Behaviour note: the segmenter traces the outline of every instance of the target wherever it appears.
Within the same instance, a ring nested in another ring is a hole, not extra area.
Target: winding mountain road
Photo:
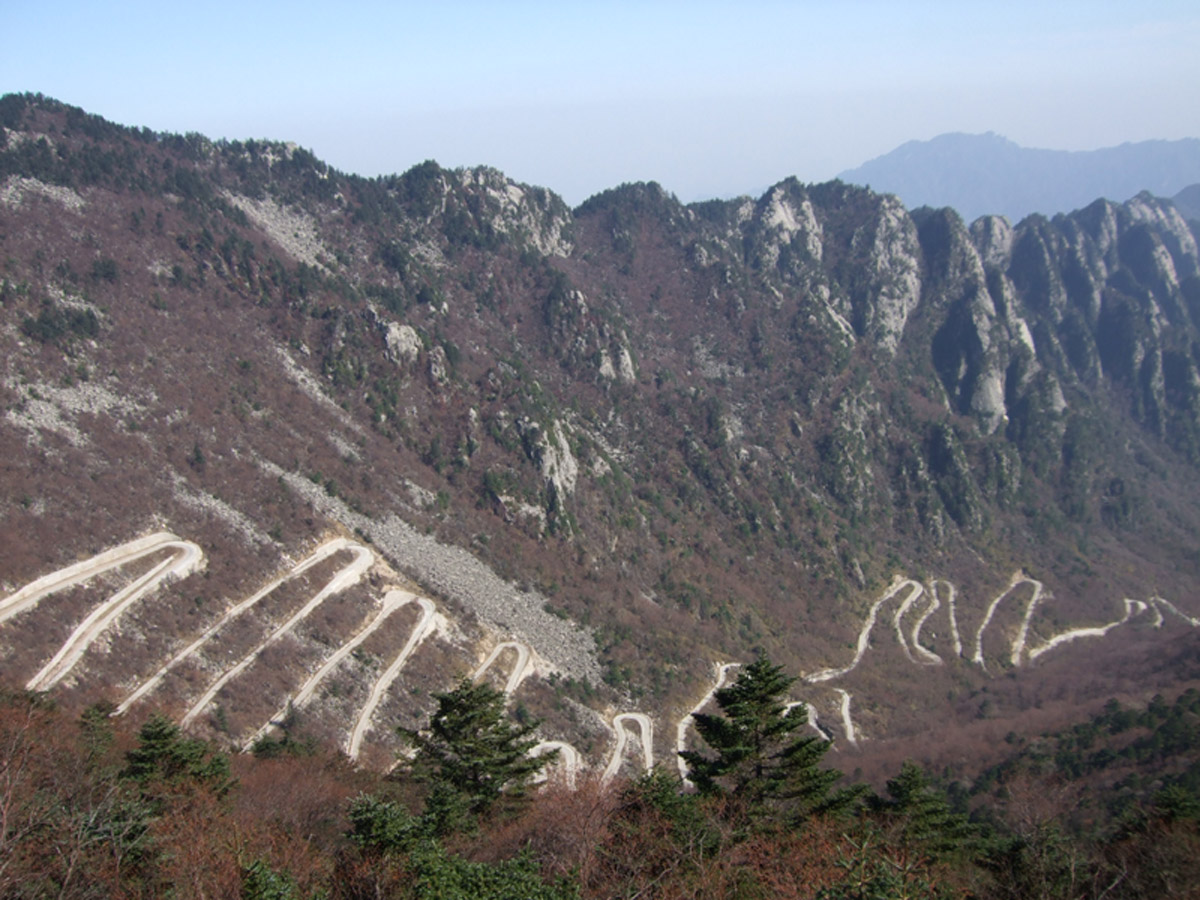
[[[537,757],[556,750],[559,751],[559,758],[552,768],[559,769],[563,772],[567,788],[575,791],[577,784],[577,778],[582,766],[579,754],[575,747],[563,741],[552,740],[541,742],[530,750],[529,756]],[[532,780],[534,784],[553,780],[549,770],[544,770]]]
[[[417,647],[436,629],[437,623],[433,601],[423,597],[417,597],[415,602],[421,607],[421,614],[405,645],[373,685],[367,701],[360,710],[346,743],[346,754],[352,760],[357,760],[366,734],[371,728],[373,715],[383,697]]]
[[[910,587],[909,593],[901,604],[897,608],[893,616],[893,628],[898,642],[907,659],[912,663],[918,664],[910,649],[903,630],[902,620],[904,616],[925,593],[924,586],[914,581],[910,581],[905,584]]]
[[[921,643],[921,632],[927,621],[943,604],[939,587],[944,587],[948,621],[956,657],[963,658],[963,645],[958,625],[956,608],[957,590],[951,582],[933,578],[927,591],[918,582],[898,575],[880,598],[872,605],[859,633],[854,657],[846,667],[821,669],[802,678],[809,684],[834,680],[849,674],[859,665],[870,645],[870,638],[881,607],[907,588],[909,592],[893,614],[892,625],[897,640],[909,661],[921,665],[940,665],[944,663],[940,655]],[[1104,636],[1116,628],[1149,611],[1155,615],[1154,627],[1161,627],[1164,621],[1164,610],[1178,617],[1193,627],[1200,627],[1200,619],[1189,616],[1164,599],[1155,596],[1146,601],[1124,600],[1124,616],[1105,625],[1071,628],[1031,648],[1030,634],[1033,617],[1042,600],[1052,597],[1039,580],[1019,571],[1013,574],[1007,587],[991,600],[975,633],[974,648],[970,661],[987,671],[983,648],[984,637],[1000,605],[1020,587],[1027,585],[1032,588],[1016,633],[1011,642],[1009,661],[1014,668],[1037,659],[1049,651],[1079,639]],[[857,738],[850,712],[850,694],[839,688],[844,729],[849,741],[856,745]],[[912,611],[923,594],[929,598],[906,638],[903,618]],[[686,725],[686,719],[680,723],[680,735]]]
[[[817,734],[820,738],[831,743],[833,742],[832,736],[821,728],[818,722],[818,716],[814,707],[810,704],[806,704],[808,717],[808,724]]]
[[[1014,667],[1020,665],[1027,637],[1030,621],[1043,592],[1043,586],[1041,582],[1029,577],[1021,572],[1013,575],[1007,588],[992,601],[987,610],[985,616],[976,633],[974,654],[971,660],[987,671],[982,648],[983,635],[1000,603],[1022,584],[1031,584],[1034,589],[1026,607],[1017,636],[1014,640],[1011,649],[1010,661]]]
[[[269,583],[253,595],[230,608],[221,618],[175,655],[149,678],[140,685],[118,706],[112,715],[123,715],[138,701],[156,688],[170,671],[181,662],[192,655],[231,621],[256,604],[284,583],[301,575],[319,563],[345,548],[349,542],[339,538],[321,545],[311,554],[283,575]]]
[[[184,542],[177,536],[168,532],[158,532],[123,544],[39,578],[0,601],[0,624],[17,615],[34,607],[48,595],[85,582],[104,572],[121,566],[176,544],[185,544],[198,554],[197,567],[202,563],[203,555],[199,547],[189,542]]]
[[[851,714],[851,696],[848,691],[841,688],[834,689],[841,695],[841,700],[840,709],[845,737],[852,746],[858,746],[858,741],[856,731]]]
[[[730,663],[715,664],[716,680],[713,686],[689,712],[679,720],[677,725],[676,742],[676,762],[679,773],[684,784],[689,786],[693,784],[688,777],[688,767],[683,758],[678,755],[686,749],[687,728],[692,722],[694,715],[702,710],[712,699],[716,692],[722,688],[726,682],[730,671],[742,665],[739,661]]]
[[[653,770],[653,723],[647,715],[639,713],[623,713],[616,715],[612,721],[612,728],[616,737],[616,744],[601,778],[602,784],[610,781],[619,771],[624,755],[627,742],[630,737],[629,724],[636,724],[640,730],[638,739],[641,745],[643,770],[648,773]]]
[[[785,714],[795,707],[804,705],[806,713],[806,724],[814,730],[821,739],[832,742],[832,737],[818,726],[818,721],[817,714],[814,707],[805,701],[791,701],[785,704],[784,709]]]
[[[1126,623],[1135,616],[1145,611],[1148,607],[1145,602],[1133,600],[1127,598],[1123,600],[1125,612],[1122,618],[1103,626],[1083,627],[1068,630],[1059,634],[1048,640],[1041,646],[1030,651],[1027,658],[1032,661],[1051,649],[1074,640],[1087,637],[1103,637],[1111,630]]]
[[[356,584],[376,560],[373,553],[366,546],[340,537],[324,546],[337,545],[334,552],[345,550],[353,554],[354,558],[350,563],[338,570],[325,586],[300,609],[256,646],[238,663],[219,676],[185,714],[179,724],[185,729],[206,708],[225,685],[252,664],[265,649],[285,635],[329,597]]]
[[[901,606],[905,612],[925,590],[919,582],[897,576],[884,594],[871,607],[858,637],[855,655],[849,665],[839,668],[829,668],[804,676],[803,680],[807,683],[819,683],[839,678],[853,671],[859,664],[870,644],[870,635],[875,625],[878,613],[881,607],[896,596],[901,590],[908,588],[910,592]],[[912,659],[900,625],[900,613],[894,618],[896,634],[907,656]]]
[[[1166,620],[1161,610],[1165,609],[1193,627],[1200,627],[1200,620],[1183,613],[1171,603],[1159,597],[1152,597],[1145,601],[1140,601],[1127,598],[1123,600],[1125,612],[1121,618],[1102,626],[1083,627],[1067,630],[1047,640],[1040,646],[1030,651],[1027,658],[1032,661],[1051,649],[1081,638],[1102,637],[1112,630],[1149,611],[1154,613],[1153,627],[1161,628]]]
[[[1164,618],[1161,611],[1164,608],[1193,627],[1200,627],[1200,619],[1188,615],[1179,610],[1174,604],[1160,597],[1155,596],[1150,598],[1149,603],[1150,607],[1155,611],[1156,619],[1153,624],[1155,628],[1161,628],[1164,623]]]
[[[940,607],[940,599],[936,593],[936,581],[931,583],[930,588],[924,593],[929,598],[924,610],[913,625],[909,637],[913,651],[922,657],[922,663],[928,665],[942,665],[943,661],[940,655],[921,644],[920,639],[920,633],[925,623]]]
[[[167,556],[94,608],[75,629],[50,660],[26,685],[29,690],[45,691],[55,686],[75,668],[91,645],[113,626],[130,606],[156,588],[202,569],[206,560],[200,546],[164,531],[133,540],[39,578],[0,601],[0,624],[35,608],[46,597],[84,583],[102,574],[161,552]],[[367,546],[339,537],[321,545],[297,565],[236,605],[136,688],[113,713],[120,715],[158,686],[168,672],[196,652],[232,621],[282,585],[343,550],[353,555],[302,608],[274,630],[235,665],[223,672],[188,710],[179,724],[186,727],[209,705],[223,687],[252,664],[265,649],[285,635],[329,597],[357,583],[376,561]],[[955,584],[942,579],[932,579],[927,589],[918,581],[898,575],[869,610],[858,635],[853,658],[846,667],[821,669],[802,678],[809,685],[834,680],[849,674],[862,662],[882,608],[906,591],[892,615],[892,630],[908,661],[918,665],[944,665],[943,657],[921,641],[924,626],[945,605],[956,658],[965,656],[957,620]],[[385,594],[381,606],[368,623],[324,661],[274,717],[256,731],[246,745],[247,749],[293,707],[305,706],[323,681],[396,611],[416,601],[421,614],[404,646],[374,684],[350,731],[345,751],[356,760],[376,708],[413,652],[439,625],[432,601],[395,588]],[[1033,588],[1010,646],[1009,660],[1014,667],[1038,659],[1051,650],[1081,639],[1102,637],[1143,615],[1153,614],[1152,627],[1161,628],[1170,614],[1197,628],[1200,622],[1157,595],[1145,601],[1123,599],[1123,616],[1106,624],[1071,628],[1030,647],[1031,623],[1041,601],[1051,596],[1039,581],[1019,571],[988,605],[975,633],[971,661],[987,671],[982,642],[1000,606],[1025,584]],[[620,713],[610,723],[616,742],[600,780],[607,783],[620,771],[630,739],[640,742],[643,769],[653,768],[653,722],[645,713]],[[523,643],[510,640],[497,643],[472,675],[478,681],[509,649],[516,655],[503,690],[510,697],[535,669],[532,651]],[[715,684],[676,726],[676,754],[686,748],[688,727],[741,663],[717,664]],[[544,741],[532,750],[534,755],[558,749],[567,781],[572,788],[584,764],[575,748],[563,741]],[[838,686],[842,727],[848,742],[857,746],[858,736],[851,713],[851,694]],[[815,708],[807,703],[808,725],[825,740],[833,740],[819,725]],[[676,756],[683,783],[689,784],[685,762]]]
[[[89,647],[135,602],[165,581],[183,578],[198,570],[204,561],[204,553],[198,546],[164,533],[154,537],[162,539],[157,544],[133,557],[126,557],[126,562],[160,551],[170,551],[170,556],[96,607],[75,629],[50,660],[25,686],[25,690],[38,691],[49,690],[71,671]]]
[[[249,751],[255,742],[264,736],[287,715],[289,708],[302,708],[308,703],[316,689],[341,661],[358,647],[387,620],[389,616],[418,598],[411,592],[394,589],[386,593],[381,607],[369,623],[350,640],[340,646],[281,708],[277,713],[255,732],[244,745],[244,750]]]
[[[955,658],[962,658],[963,650],[956,612],[956,603],[957,591],[955,585],[943,579],[932,579],[929,588],[931,602],[929,607],[916,624],[912,633],[914,645],[919,647],[922,651],[926,649],[919,644],[920,632],[925,622],[940,606],[940,597],[938,593],[938,584],[946,585],[947,590],[947,607],[948,623],[953,641]]]
[[[510,671],[504,690],[505,696],[511,696],[525,678],[532,674],[531,655],[529,647],[522,643],[515,641],[505,641],[496,645],[485,660],[472,675],[472,681],[478,681],[496,661],[502,652],[509,649],[515,650],[516,659]]]
[[[26,685],[26,690],[43,691],[50,689],[71,671],[86,651],[131,605],[164,582],[183,578],[200,569],[205,558],[200,547],[163,531],[129,543],[37,580],[0,604],[0,622],[31,608],[47,595],[81,583],[103,572],[159,552],[169,552],[170,556],[101,603],[79,624],[51,659]]]

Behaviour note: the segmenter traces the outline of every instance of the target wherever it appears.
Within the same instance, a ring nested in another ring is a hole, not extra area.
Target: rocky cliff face
[[[4,582],[12,587],[51,563],[162,522],[215,540],[257,576],[329,527],[359,528],[395,519],[475,554],[538,607],[594,631],[608,689],[681,705],[707,677],[709,659],[740,658],[760,646],[801,672],[845,646],[872,599],[899,574],[920,572],[973,585],[976,604],[1022,566],[1055,588],[1054,617],[1107,620],[1107,603],[1155,589],[1178,599],[1195,595],[1200,478],[1200,263],[1194,234],[1168,203],[1143,195],[1121,206],[1102,200],[1067,216],[963,221],[950,209],[906,211],[896,198],[843,184],[778,183],[761,197],[683,206],[655,184],[623,185],[569,211],[556,196],[486,169],[450,171],[428,162],[399,176],[369,181],[335,172],[301,149],[259,142],[231,145],[123,129],[50,101],[8,97],[1,103],[0,196],[3,489]],[[206,575],[216,596],[245,576],[218,567]],[[303,478],[326,503],[286,487]],[[892,719],[880,704],[872,712],[879,733]]]

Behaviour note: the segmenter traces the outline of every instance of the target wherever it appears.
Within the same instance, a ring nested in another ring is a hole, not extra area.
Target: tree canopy
[[[784,674],[783,669],[762,656],[742,669],[737,681],[713,695],[721,711],[720,715],[694,714],[696,730],[716,755],[697,750],[684,751],[680,754],[689,766],[689,776],[701,792],[725,792],[743,799],[752,807],[778,808],[797,818],[845,807],[863,792],[859,787],[833,791],[833,785],[843,776],[839,770],[819,766],[832,742],[801,733],[808,723],[807,709],[803,703],[789,703],[785,697],[797,678]]]
[[[475,684],[464,678],[453,691],[434,695],[438,705],[427,728],[418,730],[399,728],[399,732],[416,750],[410,765],[413,776],[431,786],[425,813],[437,823],[436,831],[443,833],[460,827],[467,821],[490,811],[502,798],[510,801],[522,797],[531,778],[555,758],[556,752],[534,757],[528,755],[538,741],[532,735],[540,723],[536,720],[517,725],[506,716],[504,694],[485,684]]]

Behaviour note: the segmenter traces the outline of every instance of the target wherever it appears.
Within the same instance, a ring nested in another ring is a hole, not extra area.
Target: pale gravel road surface
[[[330,542],[338,551],[345,550],[353,554],[355,559],[337,571],[327,584],[298,611],[249,652],[239,663],[227,670],[213,682],[199,700],[189,709],[180,722],[181,727],[185,728],[207,707],[222,687],[248,667],[268,647],[287,633],[329,597],[356,584],[375,561],[374,554],[363,545],[340,538]]]
[[[37,579],[0,601],[0,624],[21,613],[34,607],[48,595],[84,582],[101,573],[128,563],[155,552],[167,545],[182,541],[176,535],[166,532],[159,532],[126,543]]]
[[[530,755],[536,757],[557,750],[559,754],[558,759],[550,769],[561,769],[567,788],[575,791],[578,774],[581,770],[582,764],[578,751],[570,744],[563,741],[552,740],[541,742],[531,749]],[[554,776],[551,771],[543,770],[538,776],[533,779],[534,784],[552,780]]]
[[[421,616],[411,632],[408,640],[391,664],[376,681],[366,703],[361,709],[346,744],[346,754],[352,760],[357,760],[364,739],[371,726],[373,714],[386,692],[416,648],[436,630],[438,624],[434,604],[427,598],[419,597],[415,600],[421,608]]]
[[[476,670],[471,677],[473,681],[478,681],[496,661],[501,653],[507,649],[515,650],[516,657],[503,691],[506,696],[511,696],[525,678],[532,674],[531,657],[530,648],[521,642],[513,641],[505,641],[496,645],[485,660]]]
[[[180,579],[198,570],[204,559],[201,549],[194,543],[179,541],[166,541],[158,546],[156,550],[169,550],[173,554],[95,608],[77,627],[43,669],[28,682],[26,690],[43,691],[50,689],[69,673],[80,660],[85,652],[130,606],[164,581]]]
[[[386,621],[389,616],[418,598],[414,593],[397,589],[386,592],[381,607],[367,625],[348,641],[342,644],[280,709],[277,713],[255,732],[244,745],[244,750],[249,751],[255,742],[264,736],[280,721],[286,716],[290,707],[298,709],[306,706],[318,686],[333,670],[336,666],[358,647]]]
[[[688,767],[683,758],[678,755],[686,749],[687,728],[691,724],[693,715],[702,710],[712,699],[715,693],[722,688],[728,678],[728,674],[731,669],[738,667],[743,664],[736,662],[716,665],[716,682],[704,696],[677,724],[676,743],[676,763],[682,780],[685,785],[693,784],[688,777]]]
[[[629,725],[636,724],[639,728],[643,770],[648,774],[653,768],[653,723],[647,715],[640,713],[623,713],[613,717],[612,726],[616,739],[616,743],[607,766],[601,777],[602,782],[608,782],[618,773],[623,759],[626,745],[630,736]]]
[[[299,576],[317,564],[343,549],[344,539],[338,539],[324,544],[287,572],[269,583],[253,595],[230,608],[218,621],[203,632],[194,640],[176,654],[130,694],[114,711],[114,715],[122,715],[136,702],[155,689],[174,667],[197,651],[201,646],[216,635],[224,626],[250,608],[287,581]]]
[[[34,608],[47,596],[85,582],[105,572],[160,552],[170,552],[171,556],[95,608],[73,632],[47,664],[27,684],[27,690],[44,691],[53,686],[75,666],[89,646],[135,602],[165,581],[181,579],[201,569],[205,563],[201,547],[167,532],[158,532],[126,543],[37,579],[0,601],[0,623]]]
[[[268,460],[257,460],[264,470],[284,480],[288,487],[308,500],[316,510],[369,537],[379,551],[397,568],[409,574],[415,581],[473,611],[484,625],[497,634],[508,634],[531,648],[559,672],[597,685],[603,681],[592,631],[546,612],[547,597],[536,591],[524,591],[507,582],[467,550],[438,542],[433,536],[423,534],[393,514],[375,520],[355,512],[301,475],[286,471]]]

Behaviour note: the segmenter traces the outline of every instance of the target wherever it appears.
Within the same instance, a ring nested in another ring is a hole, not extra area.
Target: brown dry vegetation
[[[803,294],[727,254],[707,268],[696,263],[694,245],[710,239],[672,198],[647,186],[628,187],[570,217],[577,253],[548,261],[511,242],[453,241],[412,204],[372,220],[370,203],[407,191],[334,177],[346,199],[337,203],[303,171],[244,176],[231,149],[208,156],[183,141],[138,142],[125,133],[94,139],[60,109],[32,107],[22,125],[74,150],[92,145],[131,153],[144,183],[76,180],[85,207],[75,213],[36,193],[0,213],[1,278],[29,291],[6,293],[0,312],[5,367],[0,402],[0,581],[7,590],[149,530],[166,527],[205,548],[206,571],[138,603],[58,693],[70,707],[126,693],[185,641],[340,526],[263,467],[263,460],[305,477],[376,520],[390,513],[474,553],[507,578],[541,590],[551,607],[595,629],[608,684],[582,686],[529,680],[513,701],[546,720],[547,736],[570,737],[599,760],[608,737],[573,704],[656,711],[661,757],[675,716],[708,687],[712,660],[748,659],[760,648],[798,674],[849,660],[864,612],[897,571],[955,581],[964,640],[1013,571],[1024,566],[1052,591],[1033,622],[1036,635],[1117,618],[1119,598],[1155,590],[1187,607],[1196,582],[1194,468],[1159,438],[1127,419],[1104,420],[1131,450],[1094,466],[1140,492],[1132,526],[1107,528],[1093,496],[1090,519],[1066,520],[1057,504],[1059,458],[1010,505],[988,505],[989,526],[932,539],[911,507],[879,505],[896,492],[896,461],[882,448],[870,459],[875,506],[858,516],[822,483],[821,437],[831,432],[837,400],[870,383],[897,441],[919,443],[928,424],[948,423],[962,435],[975,468],[1002,439],[983,438],[972,418],[948,410],[926,349],[943,309],[917,308],[895,364],[858,347],[843,366],[802,326]],[[883,616],[863,666],[839,685],[853,692],[855,719],[869,742],[839,751],[843,768],[886,774],[904,756],[982,766],[1004,734],[1062,726],[1111,696],[1133,699],[1195,682],[1194,638],[1172,621],[1163,635],[1132,627],[1100,642],[1078,642],[1016,672],[1003,664],[1028,588],[1019,589],[1000,609],[984,643],[992,678],[949,656],[944,625],[936,620],[946,667],[919,670],[902,657]],[[329,601],[219,699],[235,735],[284,697],[337,641],[354,631],[377,596],[364,588]],[[567,507],[575,526],[550,532],[504,508],[484,490],[485,472],[511,475],[513,495],[546,509],[545,481],[510,422],[519,417],[574,422],[573,451],[585,468],[605,458],[616,469],[603,478],[586,471]],[[318,572],[284,586],[168,679],[146,706],[177,712],[323,582]],[[454,598],[436,598],[463,632],[462,642],[430,639],[412,659],[380,711],[381,720],[415,725],[490,636]],[[108,578],[47,601],[0,632],[2,674],[23,682],[114,581]],[[311,213],[330,255],[328,277],[301,268],[283,247],[220,199],[219,188],[252,194]],[[140,404],[134,413],[80,413],[81,448],[52,430],[19,426],[6,415],[67,384],[96,386]],[[323,739],[338,741],[374,667],[348,661],[303,721]],[[100,331],[92,338],[40,343],[19,330],[60,292],[97,310]],[[625,334],[637,367],[633,385],[596,377],[592,329]],[[388,361],[375,315],[416,328],[424,349],[411,367]],[[385,241],[436,248],[439,263],[402,277],[378,253]],[[383,665],[406,640],[412,611],[402,612],[365,645],[365,658]],[[556,321],[546,301],[562,276],[587,298],[580,321]],[[1123,387],[1074,385],[1069,400],[1121,411],[1134,402]],[[829,234],[849,229],[869,194],[850,192],[846,207],[827,207]],[[837,723],[837,696],[825,685],[805,694],[827,727]],[[215,497],[252,520],[255,537],[194,500]],[[310,398],[281,366],[284,352],[321,387],[327,401]],[[434,381],[429,366],[433,346],[457,350],[446,381]],[[701,337],[726,375],[701,375],[694,344]],[[731,443],[716,426],[728,412],[742,417],[748,437]],[[217,193],[191,196],[175,172],[191,173]],[[399,292],[397,310],[367,290],[378,286]],[[852,251],[831,238],[829,266]],[[107,259],[117,266],[114,280],[91,274]],[[577,337],[589,347],[583,360],[566,356]],[[412,497],[409,481],[434,495],[432,503]],[[427,287],[445,303],[417,298]]]

